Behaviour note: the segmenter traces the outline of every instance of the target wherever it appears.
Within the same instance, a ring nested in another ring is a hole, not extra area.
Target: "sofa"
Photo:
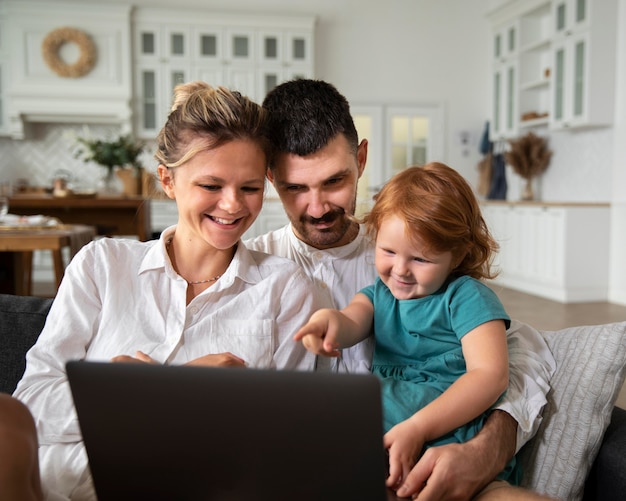
[[[626,374],[626,322],[612,324],[575,327],[559,331],[541,332],[557,362],[557,369],[551,379],[551,388],[538,433],[521,451],[519,456],[523,467],[523,486],[563,500],[606,501],[622,500],[626,491],[626,410],[613,406]],[[35,342],[43,327],[52,299],[0,294],[0,392],[12,393],[24,371],[26,352]]]

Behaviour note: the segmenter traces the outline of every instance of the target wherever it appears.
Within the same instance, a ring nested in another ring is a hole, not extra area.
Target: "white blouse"
[[[174,270],[165,249],[165,242],[176,228],[170,226],[157,241],[142,242],[124,239],[102,239],[88,244],[70,262],[39,339],[27,355],[26,371],[14,394],[29,407],[36,421],[40,445],[40,466],[44,488],[49,499],[81,499],[90,495],[75,494],[89,483],[86,457],[65,371],[65,362],[77,359],[107,361],[118,355],[134,355],[139,350],[163,364],[182,364],[207,354],[230,352],[243,359],[252,368],[313,370],[316,358],[291,338],[308,320],[311,314],[328,301],[299,267],[290,260],[249,250],[240,241],[235,255],[227,270],[217,282],[186,304],[186,282]]]

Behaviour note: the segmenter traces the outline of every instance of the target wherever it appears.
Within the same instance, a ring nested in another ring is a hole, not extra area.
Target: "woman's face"
[[[251,225],[258,215],[262,207],[266,169],[266,158],[262,149],[254,142],[247,140],[234,140],[216,148],[203,150],[194,155],[191,159],[179,167],[169,170],[159,165],[159,173],[163,187],[168,196],[176,200],[179,215],[177,233],[189,240],[201,240],[217,249],[227,249],[235,245],[243,234]]]

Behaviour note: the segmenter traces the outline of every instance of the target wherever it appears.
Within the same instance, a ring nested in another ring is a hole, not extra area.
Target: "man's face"
[[[274,168],[269,177],[280,197],[287,215],[298,238],[309,245],[319,249],[338,247],[346,244],[353,240],[358,233],[358,225],[348,217],[354,215],[356,203],[357,183],[364,170],[367,154],[367,140],[363,140],[358,147],[356,157],[350,149],[348,143],[343,134],[339,134],[322,149],[310,155],[303,157],[293,154],[281,154],[277,156]]]

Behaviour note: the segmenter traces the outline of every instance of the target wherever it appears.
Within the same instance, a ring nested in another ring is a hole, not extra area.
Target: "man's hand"
[[[428,449],[420,459],[397,491],[399,497],[413,497],[420,501],[466,501],[471,499],[500,473],[515,453],[517,424],[513,418],[505,412],[496,410],[491,413],[484,426],[476,436],[464,444],[449,444]]]

